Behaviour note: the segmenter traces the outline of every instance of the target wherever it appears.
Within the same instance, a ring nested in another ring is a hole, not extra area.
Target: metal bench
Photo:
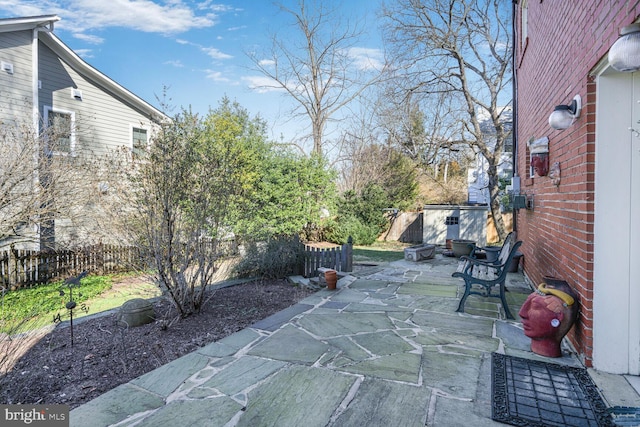
[[[456,312],[464,312],[464,307],[466,300],[470,294],[475,294],[487,297],[494,297],[491,293],[492,287],[499,284],[500,294],[500,298],[507,318],[514,319],[509,309],[505,296],[506,289],[505,283],[510,264],[523,241],[515,242],[511,235],[504,242],[497,260],[492,262],[473,258],[466,256],[461,256],[458,266],[457,271],[452,274],[453,277],[461,277],[465,282],[465,289]],[[482,286],[480,290],[473,289],[473,285],[477,285]]]

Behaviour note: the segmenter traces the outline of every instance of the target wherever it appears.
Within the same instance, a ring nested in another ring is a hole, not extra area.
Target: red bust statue
[[[575,295],[573,291],[566,282],[558,280],[549,280],[552,284],[544,283],[538,286],[538,290],[530,295],[521,308],[519,315],[521,319],[525,335],[531,339],[531,350],[537,354],[549,357],[562,357],[561,342],[563,338],[571,328],[576,319],[578,310]]]

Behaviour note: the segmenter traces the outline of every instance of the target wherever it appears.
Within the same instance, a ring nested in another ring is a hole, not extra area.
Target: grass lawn
[[[111,279],[115,285],[95,298],[88,301],[89,311],[87,314],[91,314],[101,312],[119,307],[125,302],[131,299],[138,298],[148,299],[162,295],[159,288],[149,280],[145,280],[145,276],[116,276]]]
[[[69,288],[60,282],[37,286],[33,288],[23,289],[6,293],[1,299],[0,306],[0,332],[11,334],[23,332],[52,324],[56,316],[59,321],[69,320],[69,311],[64,307],[69,301]],[[143,276],[119,275],[111,276],[90,276],[82,280],[80,286],[73,288],[73,299],[78,303],[73,313],[74,319],[116,308],[122,305],[125,301],[135,298],[150,298],[161,295],[159,289]]]
[[[402,243],[395,241],[386,242],[384,241],[378,241],[370,246],[354,246],[353,251],[353,263],[380,262],[388,262],[400,260],[404,259],[404,248],[411,246],[413,244]]]

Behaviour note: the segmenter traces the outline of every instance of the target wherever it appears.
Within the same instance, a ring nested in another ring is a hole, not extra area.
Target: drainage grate
[[[586,426],[590,427],[615,426],[595,385],[585,369],[565,366],[492,353],[493,402],[492,417],[495,421],[521,426]]]
[[[614,424],[617,426],[640,426],[640,408],[630,407],[625,407],[615,406],[608,409],[608,412],[612,414]]]

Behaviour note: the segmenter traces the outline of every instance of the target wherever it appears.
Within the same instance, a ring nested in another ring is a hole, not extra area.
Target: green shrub
[[[389,224],[384,214],[384,209],[391,206],[383,188],[376,183],[368,183],[360,194],[353,191],[345,192],[338,204],[338,216],[325,224],[325,239],[335,243],[345,243],[349,235],[353,237],[354,244],[363,245],[371,245]]]
[[[241,277],[283,278],[295,274],[300,274],[300,269],[302,265],[304,256],[303,247],[297,236],[280,236],[278,237],[273,237],[261,242],[250,242],[245,245],[245,253],[235,269],[236,274]]]
[[[365,224],[359,219],[354,216],[348,216],[332,220],[326,222],[324,231],[325,239],[330,242],[338,244],[342,244],[347,243],[349,237],[352,237],[353,244],[362,245],[370,245],[374,243],[379,235],[380,229],[377,225],[369,225]]]

